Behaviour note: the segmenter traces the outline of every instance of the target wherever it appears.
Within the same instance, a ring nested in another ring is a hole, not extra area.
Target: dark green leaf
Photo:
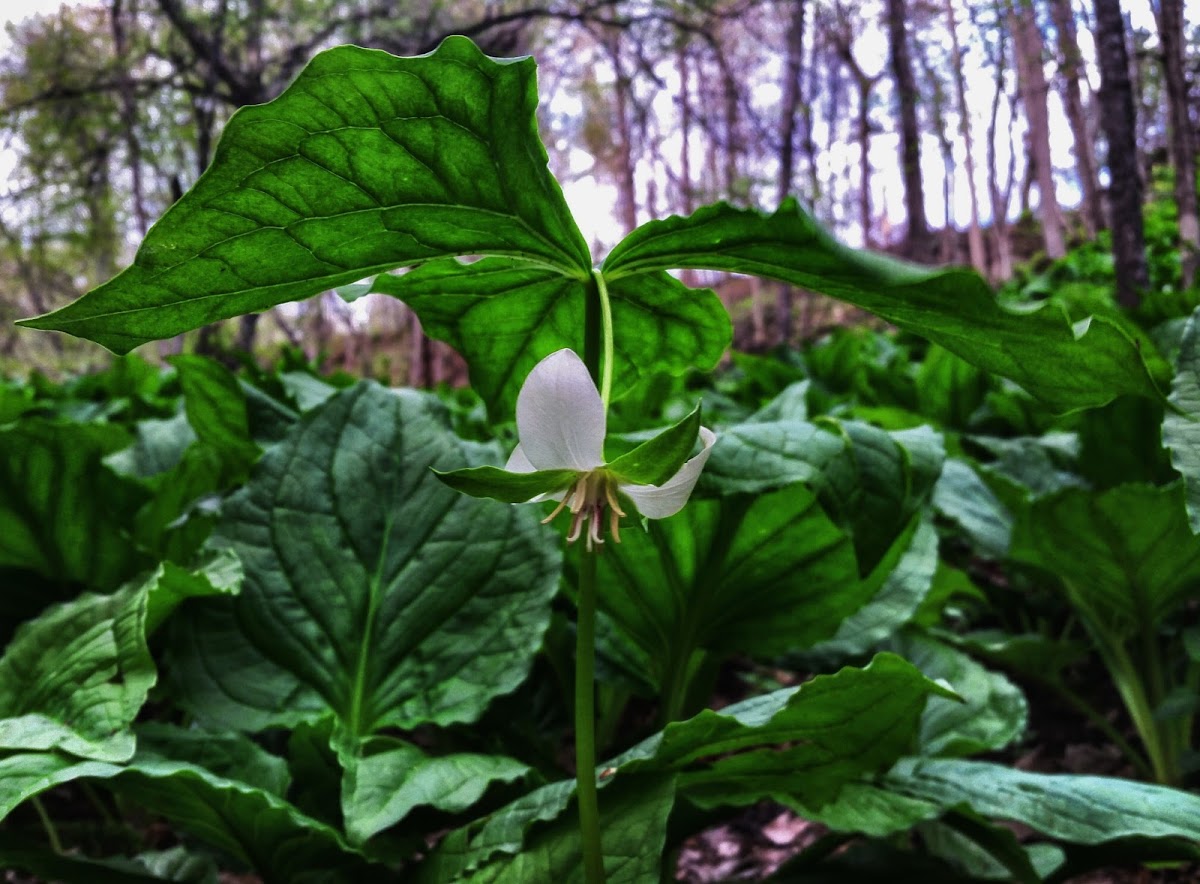
[[[541,358],[563,347],[584,353],[583,333],[588,281],[567,278],[555,272],[504,258],[489,258],[465,265],[455,260],[432,262],[400,276],[379,276],[373,289],[400,298],[419,315],[424,332],[456,348],[468,362],[472,383],[496,421],[511,417],[522,382]],[[609,286],[615,334],[613,397],[618,398],[643,379],[659,372],[678,374],[692,368],[713,368],[732,339],[730,320],[719,300],[710,290],[692,290],[663,272],[626,278]]]
[[[245,397],[237,380],[229,370],[214,360],[192,355],[172,357],[171,363],[177,370],[183,393],[187,418],[200,441],[219,453],[234,473],[240,475],[257,459],[260,449],[251,437]]]
[[[584,278],[590,271],[590,254],[546,165],[546,153],[537,136],[535,66],[532,60],[497,61],[484,56],[467,38],[450,37],[433,54],[402,59],[380,52],[346,45],[318,54],[280,96],[268,104],[243,108],[227,124],[210,169],[148,234],[131,268],[57,313],[24,322],[29,327],[67,331],[120,352],[212,322],[318,294],[393,268],[447,255],[503,254],[552,268],[563,277]]]
[[[375,737],[366,742],[360,753],[344,756],[342,760],[346,772],[342,785],[342,804],[347,834],[353,842],[360,843],[404,819],[415,807],[427,806],[452,813],[462,812],[479,800],[492,782],[509,782],[525,775],[530,770],[527,765],[503,756],[462,753],[432,757],[413,744],[387,737]]]
[[[1128,629],[1143,623],[1156,624],[1194,595],[1200,578],[1200,540],[1191,533],[1184,501],[1184,487],[1178,482],[1170,486],[1124,485],[1101,492],[1072,489],[1036,501],[1018,524],[1013,538],[1011,556],[1057,574],[1066,584],[1073,600],[1115,628]]]
[[[608,468],[620,479],[639,485],[661,485],[674,476],[691,454],[697,442],[701,419],[701,409],[698,405],[689,415],[669,428],[609,463]]]
[[[147,564],[127,536],[134,514],[148,495],[138,482],[117,475],[101,462],[104,457],[126,446],[131,441],[123,429],[105,424],[77,425],[30,419],[0,431],[0,567],[22,567],[55,580],[81,584],[96,589],[111,590]]]
[[[1125,392],[1160,400],[1158,385],[1167,375],[1167,367],[1158,356],[1146,355],[1114,320],[1098,316],[1074,325],[1059,304],[1021,313],[1004,308],[979,276],[968,270],[919,268],[879,255],[852,250],[836,242],[790,199],[773,216],[720,204],[703,208],[687,218],[674,217],[641,226],[618,245],[604,262],[605,275],[615,281],[629,274],[680,268],[725,270],[769,277],[851,302],[902,328],[932,340],[976,366],[1012,379],[1055,409],[1062,411],[1098,406]]]
[[[461,493],[478,498],[488,498],[510,504],[525,503],[540,495],[564,491],[580,476],[577,471],[567,469],[539,471],[528,473],[513,473],[494,466],[480,466],[444,472],[433,470],[434,474],[446,485]]]
[[[1187,321],[1176,365],[1176,370],[1169,398],[1170,408],[1165,411],[1162,427],[1162,444],[1170,450],[1171,464],[1183,475],[1187,494],[1187,505],[1192,531],[1200,534],[1200,326],[1200,308]]]
[[[219,534],[242,558],[247,577],[239,598],[196,606],[171,641],[173,679],[182,702],[203,718],[236,729],[253,730],[334,715],[351,740],[387,728],[475,720],[491,699],[515,688],[525,676],[549,619],[549,600],[558,588],[560,552],[551,532],[538,525],[536,511],[462,496],[442,483],[429,468],[455,469],[469,462],[463,445],[445,429],[431,400],[412,391],[389,391],[366,381],[336,395],[301,419],[286,438],[262,456],[247,487],[228,501]]]

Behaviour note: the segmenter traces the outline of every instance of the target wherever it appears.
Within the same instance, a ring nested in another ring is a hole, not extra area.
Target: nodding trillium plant
[[[567,542],[579,540],[587,523],[586,543],[589,550],[603,543],[604,510],[608,509],[610,535],[619,543],[619,520],[626,515],[620,500],[630,501],[639,514],[650,519],[663,519],[680,511],[690,497],[717,436],[701,425],[699,408],[674,426],[607,464],[603,452],[607,425],[605,404],[583,361],[570,349],[559,350],[544,358],[531,371],[518,394],[516,419],[519,442],[503,469],[482,467],[437,474],[448,484],[464,493],[516,503],[556,500],[560,503],[544,521],[550,522],[566,509],[572,514]],[[702,444],[701,452],[688,459],[698,437]]]

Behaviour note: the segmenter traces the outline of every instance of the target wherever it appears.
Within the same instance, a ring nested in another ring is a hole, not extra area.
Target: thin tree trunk
[[[1187,83],[1184,71],[1184,25],[1182,0],[1158,0],[1153,4],[1158,28],[1167,98],[1171,153],[1175,176],[1174,193],[1178,208],[1179,243],[1182,267],[1182,288],[1189,288],[1195,280],[1200,257],[1200,220],[1198,216],[1196,182],[1196,139],[1189,116]]]
[[[629,109],[629,93],[631,83],[624,70],[620,52],[619,36],[614,36],[603,43],[614,69],[616,77],[614,88],[614,107],[617,141],[617,170],[618,210],[620,219],[626,234],[637,227],[637,206],[632,144],[633,138]]]
[[[1109,200],[1118,302],[1127,307],[1135,307],[1150,283],[1145,251],[1142,209],[1142,185],[1138,167],[1136,144],[1136,119],[1125,39],[1125,25],[1118,0],[1093,0],[1095,16],[1097,53],[1101,76],[1100,97],[1103,127],[1107,142],[1107,163],[1110,177]]]
[[[1030,160],[1033,164],[1039,193],[1039,215],[1043,230],[1043,237],[1047,255],[1053,259],[1061,258],[1066,252],[1063,218],[1058,203],[1054,183],[1050,141],[1047,97],[1048,89],[1043,70],[1043,46],[1031,0],[1011,0],[1008,12],[1016,53],[1019,88],[1029,126],[1030,144]]]
[[[1008,225],[1008,209],[1013,183],[1015,153],[1011,148],[1010,135],[1009,167],[1004,190],[1000,188],[999,182],[996,138],[998,133],[998,115],[1004,91],[1007,46],[1006,33],[1001,28],[995,61],[995,90],[991,107],[987,137],[987,164],[989,196],[992,214],[992,230],[994,249],[991,277],[996,281],[1003,281],[1011,277],[1013,268],[1011,242]]]
[[[890,45],[890,62],[897,89],[901,132],[901,170],[904,183],[907,229],[905,250],[910,258],[927,262],[932,254],[931,237],[925,211],[920,149],[920,133],[917,114],[918,93],[908,45],[906,0],[887,0],[887,17]]]
[[[1050,10],[1057,34],[1057,45],[1060,58],[1060,71],[1063,81],[1063,93],[1066,116],[1072,132],[1077,170],[1080,181],[1082,201],[1081,214],[1087,236],[1091,238],[1105,225],[1099,198],[1094,148],[1084,107],[1080,82],[1083,75],[1083,66],[1071,0],[1049,0]]]
[[[790,18],[787,36],[781,114],[781,143],[777,183],[777,199],[780,204],[790,195],[795,171],[795,141],[800,98],[805,7],[804,0],[790,0]],[[791,340],[793,332],[793,288],[782,283],[778,289],[776,310],[781,342],[785,344]],[[754,295],[757,301],[759,294],[756,289]]]
[[[970,207],[970,222],[968,230],[968,247],[970,263],[981,273],[986,272],[987,262],[980,219],[979,201],[976,189],[976,171],[970,120],[970,113],[966,98],[965,79],[963,73],[963,56],[959,41],[953,0],[944,0],[953,56],[952,68],[955,85],[959,124],[959,133],[963,140],[965,153],[965,166]]]
[[[679,188],[680,207],[682,212],[689,215],[694,211],[694,194],[692,181],[690,139],[692,124],[692,111],[690,87],[690,65],[687,45],[682,42],[676,54],[680,80],[680,132],[681,136],[680,159]]]

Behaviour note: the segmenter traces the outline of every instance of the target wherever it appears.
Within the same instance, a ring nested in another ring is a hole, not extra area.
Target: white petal
[[[572,350],[564,349],[551,354],[539,362],[526,378],[517,399],[516,418],[520,447],[529,464],[536,470],[565,469],[587,471],[603,465],[603,445],[606,429],[606,414],[601,398],[583,361]]]
[[[504,470],[508,472],[519,473],[531,473],[536,471],[534,467],[529,461],[523,450],[519,443],[513,450],[505,465]]]
[[[519,443],[512,452],[504,468],[507,472],[520,473],[533,473],[535,469],[526,456]],[[566,494],[566,490],[558,492],[539,494],[526,502],[540,502],[548,500],[561,501]]]
[[[634,502],[642,516],[653,519],[666,518],[680,511],[689,498],[711,452],[716,436],[710,429],[701,426],[699,433],[703,446],[700,452],[682,465],[677,473],[660,486],[621,484],[619,489]]]

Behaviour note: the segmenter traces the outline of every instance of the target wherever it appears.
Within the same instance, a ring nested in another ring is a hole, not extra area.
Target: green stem
[[[612,385],[614,345],[611,305],[606,283],[602,273],[599,269],[593,269],[593,275],[599,300],[603,354],[603,372],[599,384],[600,394],[606,410],[610,402]]]
[[[39,818],[46,833],[51,848],[54,853],[61,855],[64,851],[56,828],[53,822],[39,798],[34,795],[30,800]]]
[[[577,791],[583,864],[586,884],[602,884],[605,880],[601,839],[595,766],[594,661],[595,653],[596,581],[597,561],[595,552],[581,550],[579,578],[575,698],[575,738]]]
[[[1108,738],[1143,777],[1150,779],[1154,778],[1154,773],[1144,754],[1138,751],[1102,713],[1056,678],[1036,678],[1038,682],[1052,690],[1084,716]]]
[[[1146,692],[1139,673],[1122,644],[1118,641],[1107,642],[1099,641],[1101,657],[1106,661],[1121,696],[1147,751],[1156,781],[1163,784],[1172,784],[1175,779],[1159,726],[1154,717],[1153,708]]]

